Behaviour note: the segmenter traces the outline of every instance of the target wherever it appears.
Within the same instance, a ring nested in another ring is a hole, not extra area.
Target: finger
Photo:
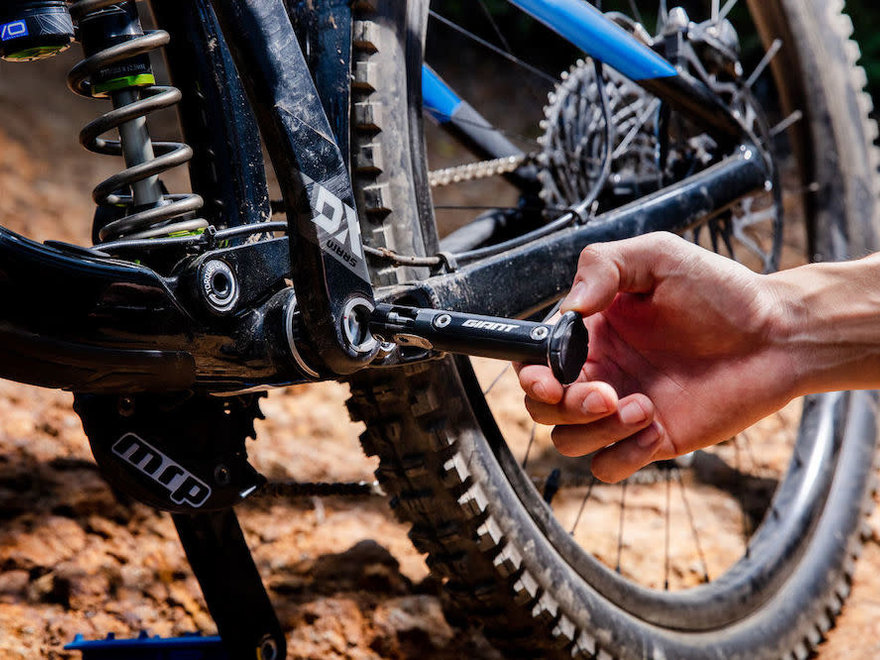
[[[617,413],[588,424],[574,425],[558,425],[552,430],[551,437],[558,451],[565,456],[580,456],[594,452],[633,435],[653,422],[654,414],[654,407],[650,400],[642,394],[635,394],[620,400]]]
[[[562,400],[565,389],[553,375],[550,368],[542,365],[524,365],[518,372],[521,387],[531,399],[548,404],[555,405]]]
[[[561,312],[575,311],[586,317],[607,308],[619,292],[632,293],[646,293],[652,291],[658,276],[669,269],[669,255],[677,254],[678,246],[670,245],[679,239],[669,234],[657,233],[615,242],[594,244],[586,247],[580,255],[577,272],[572,289],[562,303]]]
[[[595,421],[616,411],[618,402],[617,392],[606,382],[589,382],[575,383],[565,390],[561,400],[554,405],[527,397],[525,403],[527,409],[533,420],[539,423],[548,425],[565,424],[583,424]]]
[[[668,439],[662,425],[655,421],[648,427],[630,437],[596,453],[592,460],[591,467],[594,476],[602,482],[613,483],[623,480],[654,460],[658,455],[664,444]]]

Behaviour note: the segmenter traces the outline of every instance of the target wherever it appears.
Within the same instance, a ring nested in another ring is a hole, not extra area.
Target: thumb
[[[619,241],[589,245],[582,252],[579,259],[577,273],[571,290],[562,303],[561,312],[574,311],[586,317],[606,309],[619,292],[632,293],[647,293],[653,290],[661,272],[668,270],[668,256],[683,248],[678,242],[687,243],[671,234],[656,233]]]

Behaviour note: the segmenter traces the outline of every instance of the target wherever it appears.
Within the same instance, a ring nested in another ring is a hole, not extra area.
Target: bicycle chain
[[[339,482],[310,482],[270,481],[262,486],[250,499],[314,497],[342,496],[353,497],[386,496],[377,481]]]
[[[522,154],[461,165],[429,172],[428,178],[429,184],[432,188],[497,176],[513,172],[532,160],[532,155]]]

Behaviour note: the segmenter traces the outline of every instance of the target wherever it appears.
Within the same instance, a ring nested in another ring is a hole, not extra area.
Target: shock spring
[[[83,39],[87,56],[68,72],[68,85],[76,94],[91,98],[109,95],[115,107],[83,128],[79,135],[82,146],[94,153],[123,157],[127,168],[99,183],[92,192],[96,205],[114,208],[113,220],[98,229],[98,245],[112,241],[148,239],[204,229],[209,224],[204,220],[191,215],[203,206],[202,197],[192,193],[166,194],[159,179],[161,173],[187,163],[193,156],[193,150],[186,144],[171,141],[155,142],[150,139],[145,117],[154,112],[175,106],[183,96],[176,87],[155,85],[151,71],[146,75],[130,75],[132,67],[126,64],[141,59],[149,70],[148,54],[170,43],[170,36],[165,30],[141,31],[132,0],[133,19],[120,32],[116,43],[101,41],[97,50]],[[111,13],[120,14],[128,3],[117,0],[79,0],[69,7],[84,36],[83,24]],[[110,83],[95,82],[112,67],[117,67],[120,75]],[[104,139],[100,136],[118,129],[119,140]]]

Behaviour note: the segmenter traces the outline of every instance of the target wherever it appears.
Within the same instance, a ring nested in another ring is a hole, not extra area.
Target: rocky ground
[[[124,638],[144,629],[163,635],[215,630],[167,516],[135,503],[118,501],[95,468],[70,395],[0,381],[0,660],[79,657],[61,649],[77,632],[94,639],[112,632]],[[494,653],[477,632],[455,628],[445,621],[436,583],[381,497],[352,500],[336,498],[255,501],[242,507],[238,514],[286,631],[291,658],[493,658]],[[61,67],[0,67],[0,223],[34,238],[86,242],[92,209],[87,190],[118,167],[114,161],[85,154],[75,142],[76,129],[98,113],[98,103],[80,102],[61,87]],[[376,462],[363,456],[356,438],[363,428],[346,420],[344,386],[325,383],[272,393],[262,404],[267,420],[257,423],[258,439],[250,448],[254,465],[270,478],[325,481],[370,479]],[[880,519],[876,514],[846,610],[818,656],[824,660],[880,657]]]

